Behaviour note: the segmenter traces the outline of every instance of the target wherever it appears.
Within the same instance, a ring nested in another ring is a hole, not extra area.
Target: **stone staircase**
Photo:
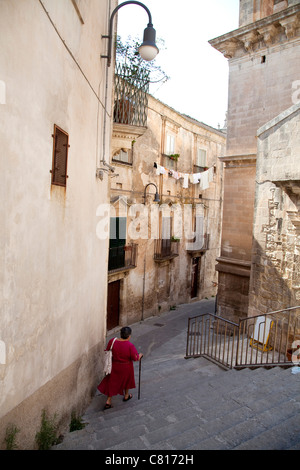
[[[139,401],[137,390],[133,390],[134,398],[125,404],[120,397],[113,397],[113,409],[102,411],[107,397],[97,394],[83,417],[86,426],[83,430],[67,433],[62,443],[51,448],[57,450],[171,450],[226,450],[230,449],[249,450],[300,450],[300,374],[292,374],[292,368],[283,369],[279,367],[268,369],[262,368],[225,371],[218,366],[203,358],[184,360],[184,354],[170,354],[158,349],[143,359],[142,366],[141,396]],[[138,365],[135,364],[136,380],[138,385]],[[178,337],[172,339],[175,347]],[[168,343],[168,352],[172,345]]]

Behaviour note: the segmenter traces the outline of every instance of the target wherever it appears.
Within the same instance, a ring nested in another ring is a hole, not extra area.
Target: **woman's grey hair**
[[[132,331],[130,327],[123,327],[121,330],[120,335],[122,339],[128,339],[131,335],[131,331]]]

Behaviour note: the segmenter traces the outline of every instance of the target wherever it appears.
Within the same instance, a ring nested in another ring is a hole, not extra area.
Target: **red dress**
[[[114,343],[112,351],[112,369],[111,374],[105,376],[97,388],[103,394],[108,396],[123,395],[125,390],[136,388],[135,382],[133,361],[139,361],[139,355],[134,345],[129,341],[122,341],[117,339]],[[111,346],[113,339],[108,342],[106,350],[108,350]]]

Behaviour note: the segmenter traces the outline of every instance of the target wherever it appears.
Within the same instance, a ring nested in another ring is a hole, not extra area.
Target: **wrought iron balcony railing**
[[[115,74],[115,85],[114,108],[114,123],[145,127],[147,123],[148,99],[147,94],[149,91],[149,72],[138,67],[130,66],[123,64],[117,64]]]
[[[131,269],[136,267],[137,259],[137,244],[131,244],[129,245],[124,245],[116,247],[111,247],[109,250],[109,255],[108,270],[109,272],[117,270]]]
[[[170,239],[157,239],[159,240],[155,240],[154,251],[154,260],[159,261],[173,258],[178,256],[179,255],[178,250],[179,252],[179,242],[175,242]]]

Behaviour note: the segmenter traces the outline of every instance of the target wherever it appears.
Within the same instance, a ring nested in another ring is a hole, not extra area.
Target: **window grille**
[[[54,125],[53,144],[53,161],[51,173],[52,173],[52,184],[62,186],[66,186],[66,181],[68,177],[67,172],[68,149],[69,147],[69,137],[67,133],[58,127],[59,126]]]

